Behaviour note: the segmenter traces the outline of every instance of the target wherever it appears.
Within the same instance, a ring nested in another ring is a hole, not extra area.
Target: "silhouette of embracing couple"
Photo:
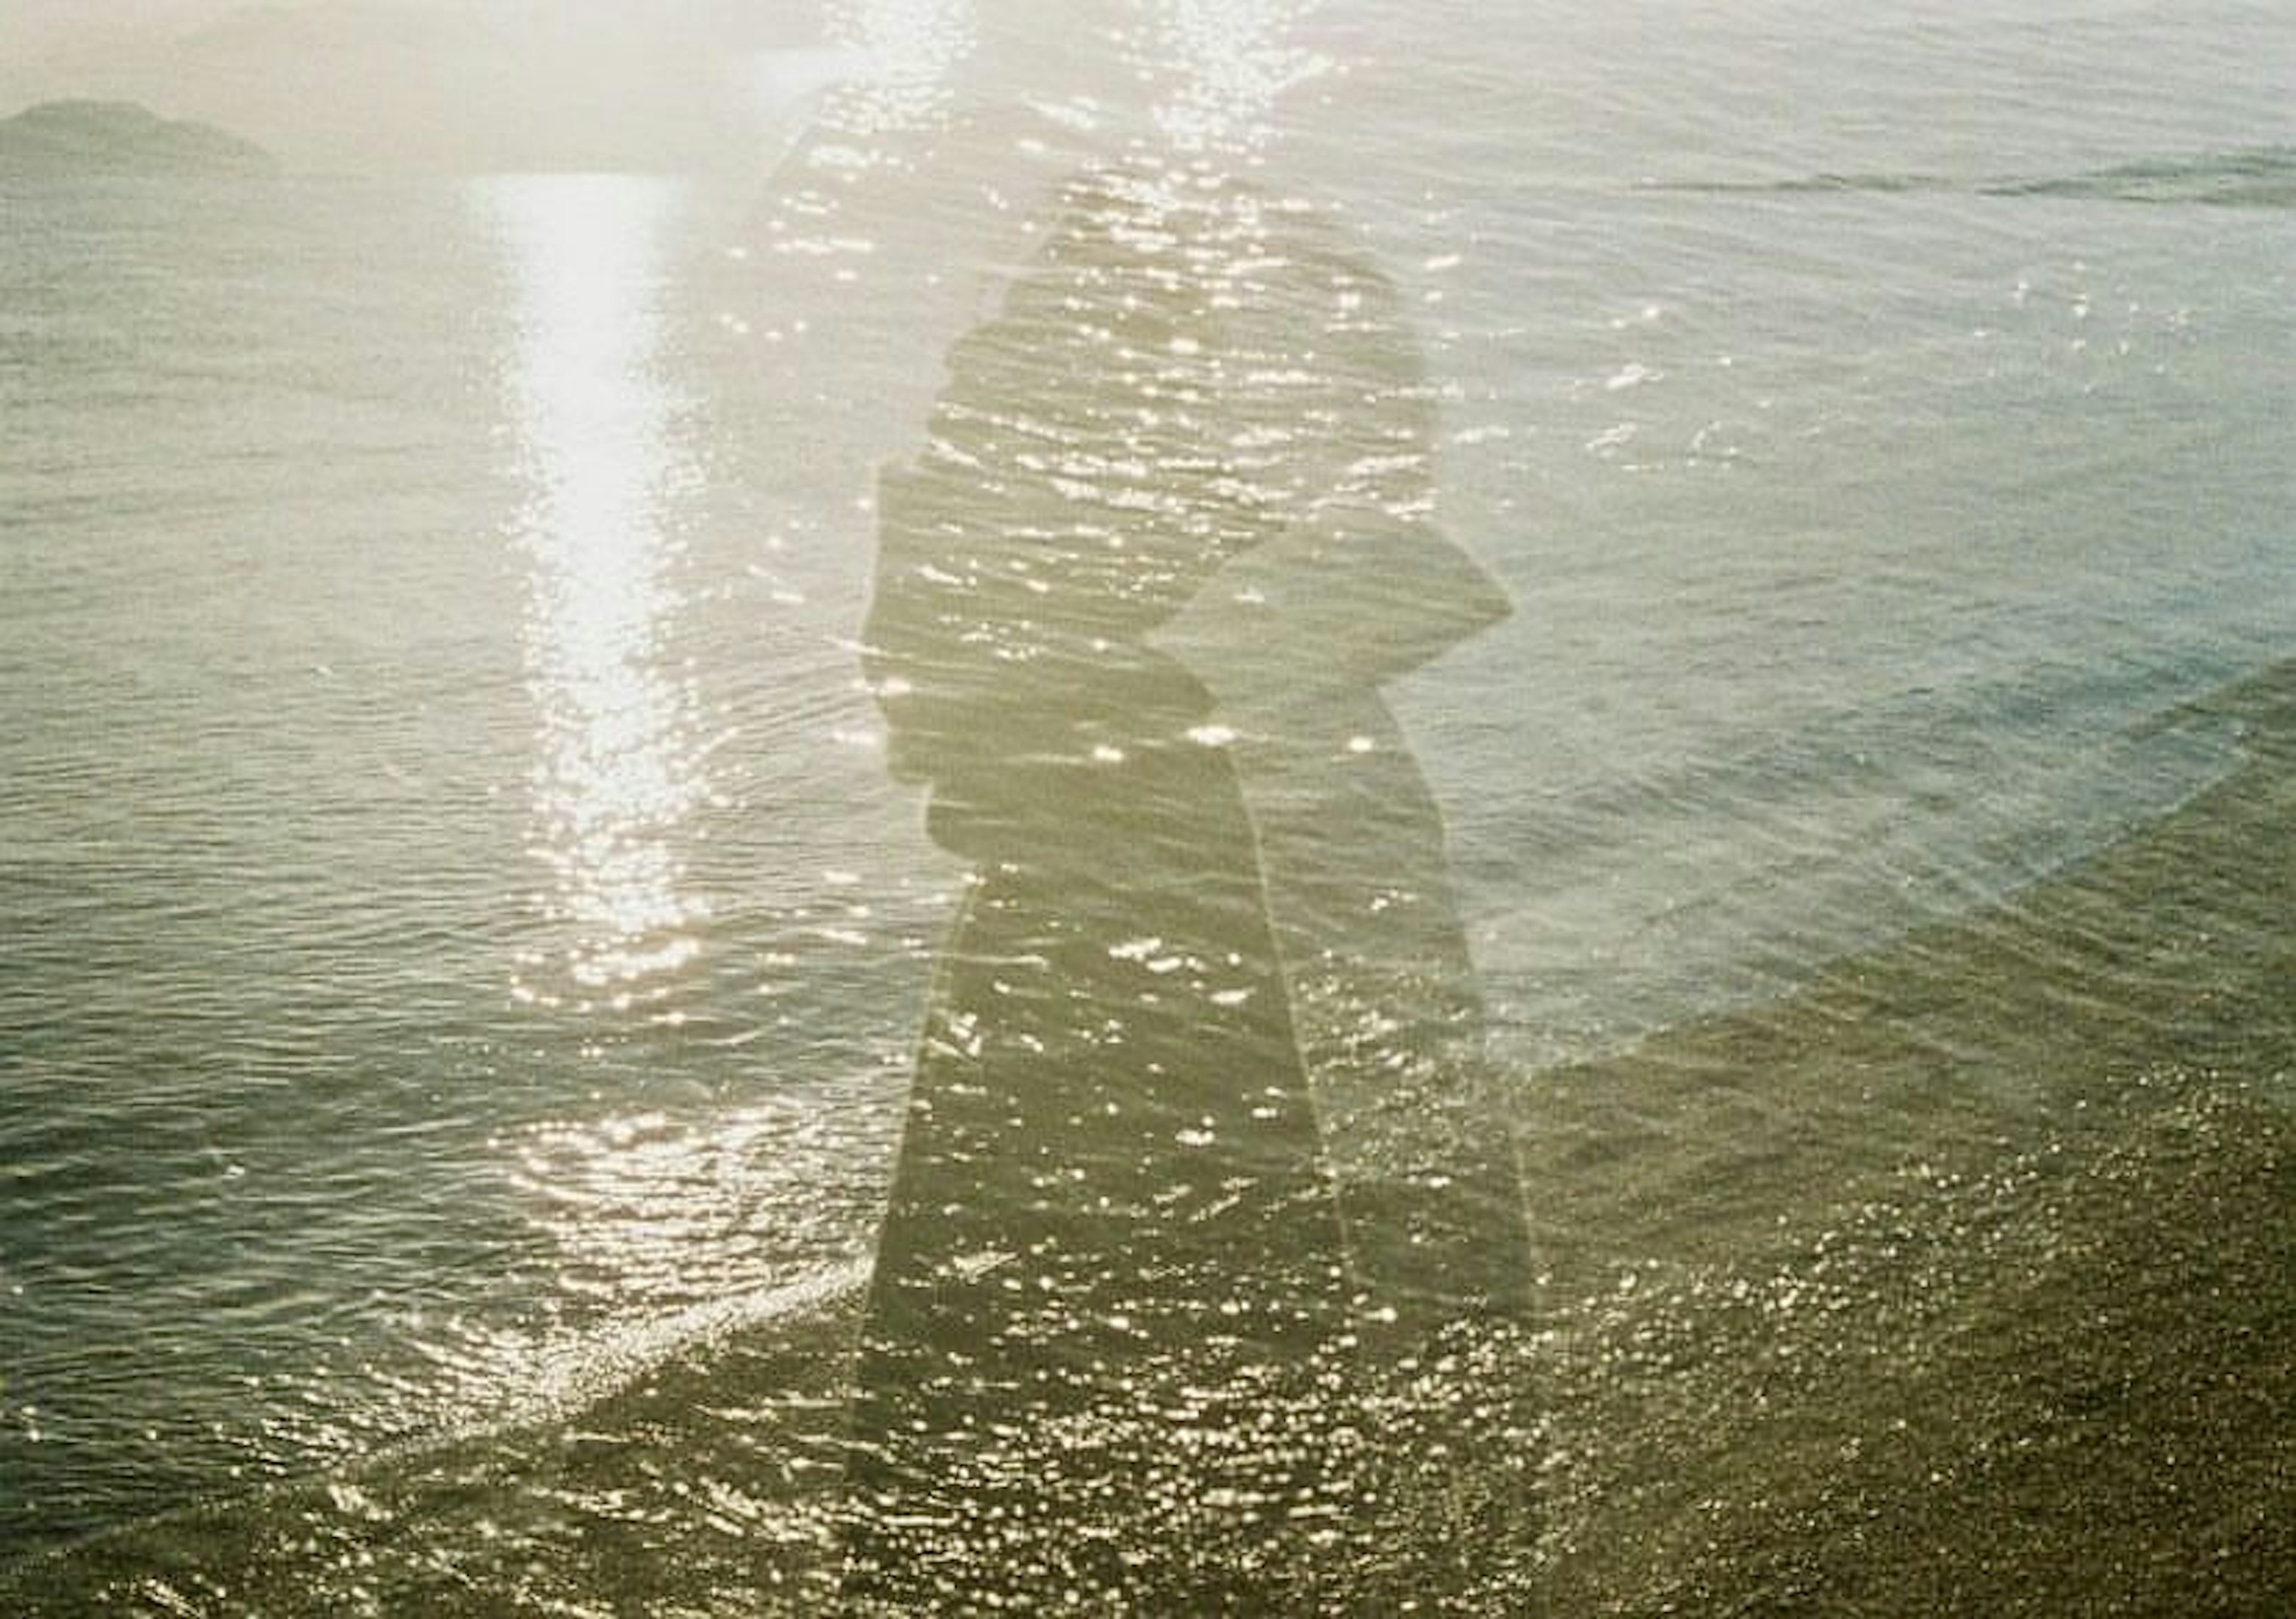
[[[1402,1478],[1430,1465],[1413,1426],[1468,1419],[1406,1394],[1416,1370],[1515,1329],[1529,1278],[1516,1163],[1479,1036],[1474,975],[1444,877],[1441,818],[1379,689],[1505,614],[1499,591],[1432,522],[1433,402],[1392,286],[1320,215],[1206,169],[1137,164],[1085,171],[1062,188],[1041,251],[992,317],[954,348],[921,454],[882,480],[879,576],[864,639],[897,777],[928,787],[931,836],[972,863],[962,910],[940,957],[865,1323],[854,1422],[846,1595],[863,1612],[1010,1605],[1204,1612],[1359,1599],[1379,1567],[1404,1592],[1458,1549],[1392,1543],[1441,1532]]]

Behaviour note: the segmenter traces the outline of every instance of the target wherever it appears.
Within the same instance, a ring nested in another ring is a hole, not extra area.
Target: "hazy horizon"
[[[821,43],[823,8],[805,4],[677,0],[648,6],[633,0],[21,0],[0,16],[0,116],[47,99],[82,98],[135,100],[166,116],[211,121],[267,147],[291,169],[405,172],[574,168],[689,169],[741,163],[784,121],[749,87],[742,68],[754,52],[805,51]]]

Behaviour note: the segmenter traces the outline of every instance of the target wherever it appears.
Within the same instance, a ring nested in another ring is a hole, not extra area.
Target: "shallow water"
[[[19,1608],[658,1611],[982,1601],[1375,1611],[1407,1592],[1445,1612],[1757,1610],[1767,1599],[1887,1613],[1909,1586],[2038,1612],[2079,1566],[2089,1612],[2211,1590],[2201,1611],[2264,1611],[2291,1567],[2269,1414],[2284,1411],[2287,1008],[2284,675],[2291,645],[2288,23],[2267,8],[1679,9],[1101,6],[1048,33],[955,3],[830,17],[873,76],[791,108],[774,174],[14,188],[0,243],[0,1541]],[[2082,1565],[2073,1525],[2103,1514],[2127,1555]],[[1902,1542],[1953,1549],[1923,1572],[1840,1549]],[[1029,1310],[949,1304],[1026,1278]]]

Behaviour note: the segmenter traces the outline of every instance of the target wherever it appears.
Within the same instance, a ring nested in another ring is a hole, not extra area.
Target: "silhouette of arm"
[[[1231,560],[1171,620],[1151,634],[1150,642],[1181,659],[1226,705],[1244,708],[1288,701],[1322,691],[1373,687],[1422,666],[1506,616],[1512,609],[1505,593],[1474,560],[1426,520],[1361,506],[1329,509]]]

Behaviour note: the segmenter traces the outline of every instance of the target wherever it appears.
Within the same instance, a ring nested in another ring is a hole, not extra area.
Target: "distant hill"
[[[253,175],[275,172],[278,164],[266,150],[209,124],[165,119],[136,102],[67,99],[45,102],[0,121],[0,177],[173,176]]]
[[[695,172],[731,164],[747,173],[763,137],[779,138],[784,119],[760,119],[744,62],[750,51],[813,44],[803,19],[816,8],[747,0],[0,0],[0,112],[66,94],[132,102],[221,125],[268,148],[292,173],[450,174],[562,169]],[[9,15],[29,3],[144,20],[102,29],[54,26],[44,52],[10,52]]]

